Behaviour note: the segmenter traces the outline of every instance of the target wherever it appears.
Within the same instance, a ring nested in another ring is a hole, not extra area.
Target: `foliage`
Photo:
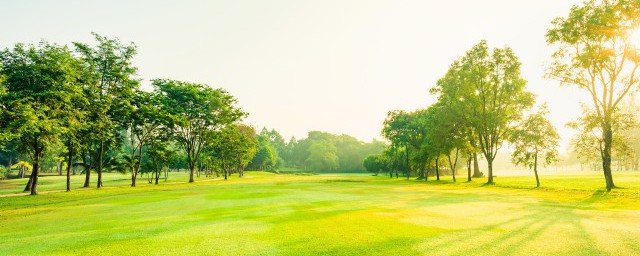
[[[514,149],[512,156],[513,163],[517,165],[522,165],[534,170],[538,188],[540,185],[537,172],[538,158],[542,158],[544,166],[558,160],[558,151],[557,151],[559,136],[555,128],[544,116],[549,113],[544,105],[540,111],[532,114],[523,121],[511,134],[510,141],[513,145]]]
[[[239,109],[235,107],[236,99],[232,96],[222,89],[214,89],[202,84],[182,82],[181,81],[156,79],[152,81],[155,88],[155,92],[163,97],[162,101],[166,112],[170,115],[169,130],[171,134],[186,154],[190,172],[190,177],[189,181],[193,183],[193,175],[202,152],[206,145],[212,142],[215,132],[223,130],[227,126],[243,118],[246,114]]]
[[[6,130],[20,139],[19,150],[29,155],[34,164],[34,171],[27,187],[33,195],[37,194],[37,176],[40,169],[43,154],[50,145],[56,143],[67,130],[65,118],[74,114],[74,109],[71,103],[81,92],[81,88],[78,78],[79,64],[67,47],[48,43],[43,41],[38,46],[18,44],[12,49],[6,49],[0,53],[0,74],[5,77],[4,88],[6,90],[1,99],[5,108],[2,114],[1,129]]]
[[[615,134],[613,130],[616,120],[615,116],[619,109],[619,105],[626,96],[636,91],[640,82],[637,76],[640,65],[640,56],[637,42],[632,42],[633,31],[637,30],[640,23],[640,1],[622,0],[602,1],[590,0],[579,6],[574,6],[566,17],[559,17],[554,20],[546,35],[549,44],[556,46],[556,50],[552,56],[553,62],[550,67],[547,76],[557,80],[563,85],[573,85],[587,92],[591,98],[591,108],[594,112],[585,114],[585,119],[593,119],[598,125],[602,131],[602,146],[599,150],[602,161],[607,191],[615,187],[611,172],[612,147]]]

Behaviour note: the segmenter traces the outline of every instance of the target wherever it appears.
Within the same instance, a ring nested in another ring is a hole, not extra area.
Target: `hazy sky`
[[[286,137],[304,137],[310,129],[350,134],[367,141],[379,137],[382,122],[388,110],[399,109],[413,110],[431,105],[435,99],[427,92],[445,72],[452,61],[482,39],[486,39],[492,47],[510,45],[523,62],[522,71],[531,91],[537,94],[539,102],[547,102],[552,112],[550,118],[559,130],[565,144],[573,133],[563,125],[580,115],[578,99],[583,93],[571,88],[560,88],[557,83],[542,78],[552,50],[546,44],[544,35],[554,17],[567,15],[570,7],[581,1],[560,0],[516,1],[512,0],[464,1],[373,1],[320,0],[314,1],[291,0],[257,1],[231,0],[225,1],[64,1],[0,0],[0,48],[8,47],[18,42],[36,42],[43,39],[62,44],[78,41],[90,42],[92,32],[137,43],[139,54],[135,60],[141,79],[168,78],[202,83],[224,88],[237,97],[241,108],[250,113],[246,122],[259,128],[263,126],[276,129]]]

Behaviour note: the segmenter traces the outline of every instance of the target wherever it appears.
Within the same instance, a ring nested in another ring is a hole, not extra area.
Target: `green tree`
[[[490,51],[486,41],[482,41],[466,53],[466,55],[452,64],[444,79],[440,83],[447,86],[440,86],[440,96],[446,98],[447,104],[455,105],[459,112],[465,113],[463,121],[471,128],[473,135],[478,137],[477,146],[484,156],[488,165],[488,183],[493,183],[493,163],[498,151],[502,146],[517,123],[522,117],[522,113],[533,105],[534,95],[526,90],[526,81],[521,77],[520,68],[521,64],[510,47],[496,48]]]
[[[213,153],[215,160],[222,169],[225,180],[233,171],[237,171],[239,177],[243,177],[245,168],[254,157],[256,153],[258,143],[256,133],[253,127],[241,124],[227,126],[223,131],[216,133],[216,138],[213,146],[209,148],[208,153]]]
[[[512,162],[517,165],[521,165],[533,170],[535,175],[537,187],[541,187],[538,174],[538,160],[540,156],[544,159],[543,164],[547,165],[558,160],[558,151],[557,151],[559,136],[554,126],[544,116],[549,113],[545,105],[539,110],[541,111],[532,114],[524,120],[516,130],[511,134],[510,141],[515,149],[512,155]]]
[[[109,147],[115,147],[119,140],[117,131],[123,128],[128,122],[127,117],[132,109],[131,100],[140,83],[133,78],[137,70],[132,64],[132,60],[136,53],[136,48],[134,44],[124,45],[117,39],[111,39],[92,33],[98,45],[94,47],[87,44],[78,42],[74,43],[77,52],[81,55],[84,62],[84,70],[82,79],[85,84],[85,95],[89,102],[88,106],[90,129],[88,143],[96,143],[95,147],[91,145],[87,146],[96,159],[98,176],[97,187],[102,187],[102,174],[105,162],[105,155]]]
[[[404,154],[404,163],[402,163],[405,169],[407,179],[409,179],[411,171],[410,157],[412,145],[417,143],[420,133],[420,131],[423,127],[421,122],[415,112],[413,113],[408,113],[404,111],[392,111],[388,113],[383,125],[382,135],[386,138],[391,141],[391,145],[396,152],[396,158],[398,147],[402,147]],[[397,169],[398,165],[396,165],[396,171]]]
[[[615,187],[611,171],[612,149],[614,137],[615,116],[621,102],[625,97],[637,89],[639,81],[637,75],[640,59],[638,52],[638,42],[632,42],[632,33],[640,23],[640,5],[639,1],[621,0],[602,1],[590,0],[579,6],[574,6],[567,17],[559,17],[554,20],[546,35],[547,41],[550,45],[558,46],[552,57],[553,61],[547,76],[557,80],[563,85],[573,85],[587,92],[591,97],[591,105],[595,111],[595,116],[600,127],[603,146],[600,150],[607,191]]]
[[[2,117],[2,129],[18,135],[21,143],[19,144],[23,151],[28,153],[33,163],[33,170],[25,190],[29,190],[33,196],[37,194],[38,177],[41,167],[43,154],[49,146],[58,141],[67,130],[65,120],[74,110],[71,103],[75,96],[81,93],[81,87],[77,77],[79,68],[78,62],[67,47],[41,42],[38,46],[18,44],[11,50],[6,49],[0,53],[1,73],[6,79],[3,86],[6,90],[1,101],[5,107]]]
[[[169,115],[166,111],[161,96],[154,92],[148,92],[136,90],[132,100],[133,110],[129,114],[128,134],[130,146],[130,151],[125,159],[132,175],[131,180],[131,186],[135,187],[138,174],[142,160],[143,148],[149,143],[155,143],[154,151],[156,155],[155,159],[159,160],[154,164],[157,169],[158,164],[163,164],[168,161],[164,156],[171,156],[167,151],[168,145],[159,144],[158,140],[168,140],[166,128],[169,121]]]
[[[222,89],[214,89],[202,84],[190,83],[172,80],[167,80],[157,79],[152,81],[156,92],[163,97],[163,106],[172,119],[169,125],[169,130],[173,137],[181,147],[186,155],[190,173],[189,182],[194,182],[194,172],[202,152],[205,146],[212,142],[214,138],[214,132],[222,130],[227,126],[243,118],[246,114],[236,107],[235,108],[236,99],[232,96]]]
[[[367,171],[372,173],[376,176],[381,172],[385,172],[389,171],[389,162],[385,155],[383,154],[373,154],[375,155],[370,155],[365,158],[363,162],[363,166]]]
[[[257,143],[258,146],[257,151],[254,155],[248,167],[254,170],[269,171],[275,171],[277,159],[277,151],[271,146],[269,141],[267,137],[262,136],[258,136]]]
[[[324,141],[320,140],[312,143],[308,148],[309,154],[305,162],[306,166],[312,171],[327,172],[332,172],[336,171],[339,165],[339,160],[337,154],[337,148],[332,144],[328,141]]]

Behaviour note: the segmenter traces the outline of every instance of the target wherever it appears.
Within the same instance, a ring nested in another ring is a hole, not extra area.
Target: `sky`
[[[481,40],[486,39],[491,47],[511,46],[522,62],[522,75],[528,82],[528,89],[536,94],[538,103],[546,102],[551,112],[549,118],[562,136],[563,151],[574,132],[564,125],[580,115],[579,101],[586,99],[586,94],[573,87],[560,87],[558,83],[543,77],[554,49],[546,44],[545,34],[554,18],[567,15],[571,6],[582,2],[573,0],[541,0],[535,1],[489,0],[484,1],[462,0],[439,1],[379,0],[306,0],[152,1],[70,1],[0,0],[0,48],[10,47],[18,42],[35,43],[42,39],[61,44],[69,44],[75,41],[92,42],[91,32],[135,43],[139,51],[134,63],[139,69],[138,74],[146,87],[153,78],[165,78],[202,83],[225,89],[237,98],[239,107],[251,114],[244,121],[259,129],[263,127],[274,128],[285,137],[306,137],[307,131],[318,130],[341,134],[350,134],[364,141],[379,139],[383,121],[388,111],[397,109],[412,110],[427,107],[436,100],[428,91],[446,71],[452,62]]]

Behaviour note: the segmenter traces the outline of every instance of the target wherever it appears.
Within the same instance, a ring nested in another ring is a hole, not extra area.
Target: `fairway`
[[[617,174],[618,185],[625,187],[606,194],[598,189],[602,184],[600,176],[557,176],[543,177],[543,188],[533,190],[532,177],[500,177],[495,186],[483,186],[481,182],[420,181],[361,175],[317,175],[311,176],[279,175],[261,172],[249,172],[241,179],[199,181],[194,184],[164,184],[134,188],[116,187],[47,193],[40,196],[13,196],[0,198],[1,255],[174,255],[178,254],[235,255],[434,255],[528,255],[543,254],[606,255],[636,255],[640,253],[640,174]],[[107,178],[115,180],[128,177],[111,173]],[[44,182],[59,177],[44,177]],[[1,186],[8,186],[6,181],[0,181]]]

